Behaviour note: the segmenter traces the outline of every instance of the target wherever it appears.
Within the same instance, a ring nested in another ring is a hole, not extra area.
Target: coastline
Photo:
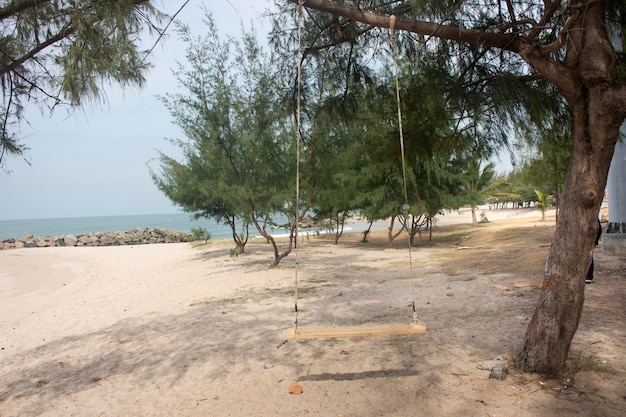
[[[230,240],[232,232],[229,227],[208,220],[191,222],[187,213],[174,213],[159,215],[146,215],[89,217],[58,219],[43,219],[0,221],[0,232],[7,236],[0,240],[0,250],[23,246],[30,247],[70,246],[74,244],[63,242],[67,239],[80,241],[83,236],[82,242],[74,242],[79,246],[105,246],[119,244],[128,244],[151,243],[163,243],[161,239],[165,233],[169,242],[190,241],[191,230],[193,226],[206,228],[212,236],[212,240]],[[477,210],[477,218],[482,213],[487,219],[498,220],[538,215],[538,210],[529,208],[499,209],[490,209],[486,206],[480,206]],[[471,222],[471,212],[468,207],[453,211],[448,211],[436,217],[434,227]],[[362,233],[369,228],[369,222],[353,217],[344,224],[344,233]],[[315,228],[300,228],[300,234],[307,236],[334,234],[336,231],[313,227]],[[371,231],[388,230],[389,220],[379,220],[372,225]],[[288,237],[288,233],[278,228],[272,235],[277,238]],[[36,233],[38,223],[48,225],[39,230],[55,231],[53,233]],[[252,227],[252,239],[262,239]],[[129,228],[119,227],[131,224],[142,224],[142,226]],[[9,236],[8,230],[20,230],[23,232]],[[33,221],[36,226],[29,226]],[[11,224],[17,222],[17,227]],[[130,243],[123,243],[126,239]]]

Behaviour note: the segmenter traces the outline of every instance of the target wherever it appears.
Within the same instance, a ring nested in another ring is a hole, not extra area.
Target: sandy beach
[[[0,251],[0,417],[35,416],[456,416],[622,416],[626,407],[626,259],[596,253],[596,282],[587,288],[585,310],[572,347],[570,366],[557,378],[524,374],[512,368],[504,381],[489,379],[489,371],[478,369],[480,361],[510,358],[520,344],[537,299],[554,221],[541,222],[537,210],[488,210],[489,222],[472,229],[469,212],[449,214],[435,233],[433,245],[424,242],[412,250],[412,274],[405,240],[400,239],[388,250],[385,231],[374,231],[365,245],[356,229],[334,246],[329,237],[308,237],[298,249],[299,321],[301,325],[355,325],[408,322],[412,319],[410,304],[414,301],[419,317],[428,327],[427,334],[353,339],[286,340],[284,334],[294,323],[294,253],[275,268],[267,268],[272,259],[271,247],[257,240],[248,244],[245,256],[230,257],[231,242],[216,241],[200,248],[188,243],[108,247],[31,248]],[[304,393],[295,396],[287,391],[291,383],[301,384]]]

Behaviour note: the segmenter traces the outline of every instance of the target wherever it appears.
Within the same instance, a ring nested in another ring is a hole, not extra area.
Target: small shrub
[[[194,241],[198,241],[203,240],[205,244],[206,243],[211,239],[211,233],[207,230],[201,227],[196,227],[198,228],[193,228],[191,229],[192,235],[192,237]]]

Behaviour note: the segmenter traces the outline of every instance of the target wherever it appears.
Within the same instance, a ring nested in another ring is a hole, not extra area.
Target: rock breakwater
[[[0,250],[30,247],[30,248],[39,247],[78,246],[108,246],[131,245],[165,243],[172,243],[189,242],[193,240],[192,236],[181,232],[167,230],[160,228],[137,228],[137,229],[125,231],[105,232],[87,233],[75,235],[51,236],[36,237],[29,235],[22,238],[12,238],[0,242]]]

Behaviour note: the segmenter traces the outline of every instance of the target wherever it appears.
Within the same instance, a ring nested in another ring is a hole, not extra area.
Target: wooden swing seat
[[[310,327],[299,327],[288,330],[284,336],[288,339],[329,338],[345,338],[356,337],[379,336],[401,335],[426,333],[427,329],[425,324],[421,322],[413,323],[389,324],[356,326],[332,326]]]

